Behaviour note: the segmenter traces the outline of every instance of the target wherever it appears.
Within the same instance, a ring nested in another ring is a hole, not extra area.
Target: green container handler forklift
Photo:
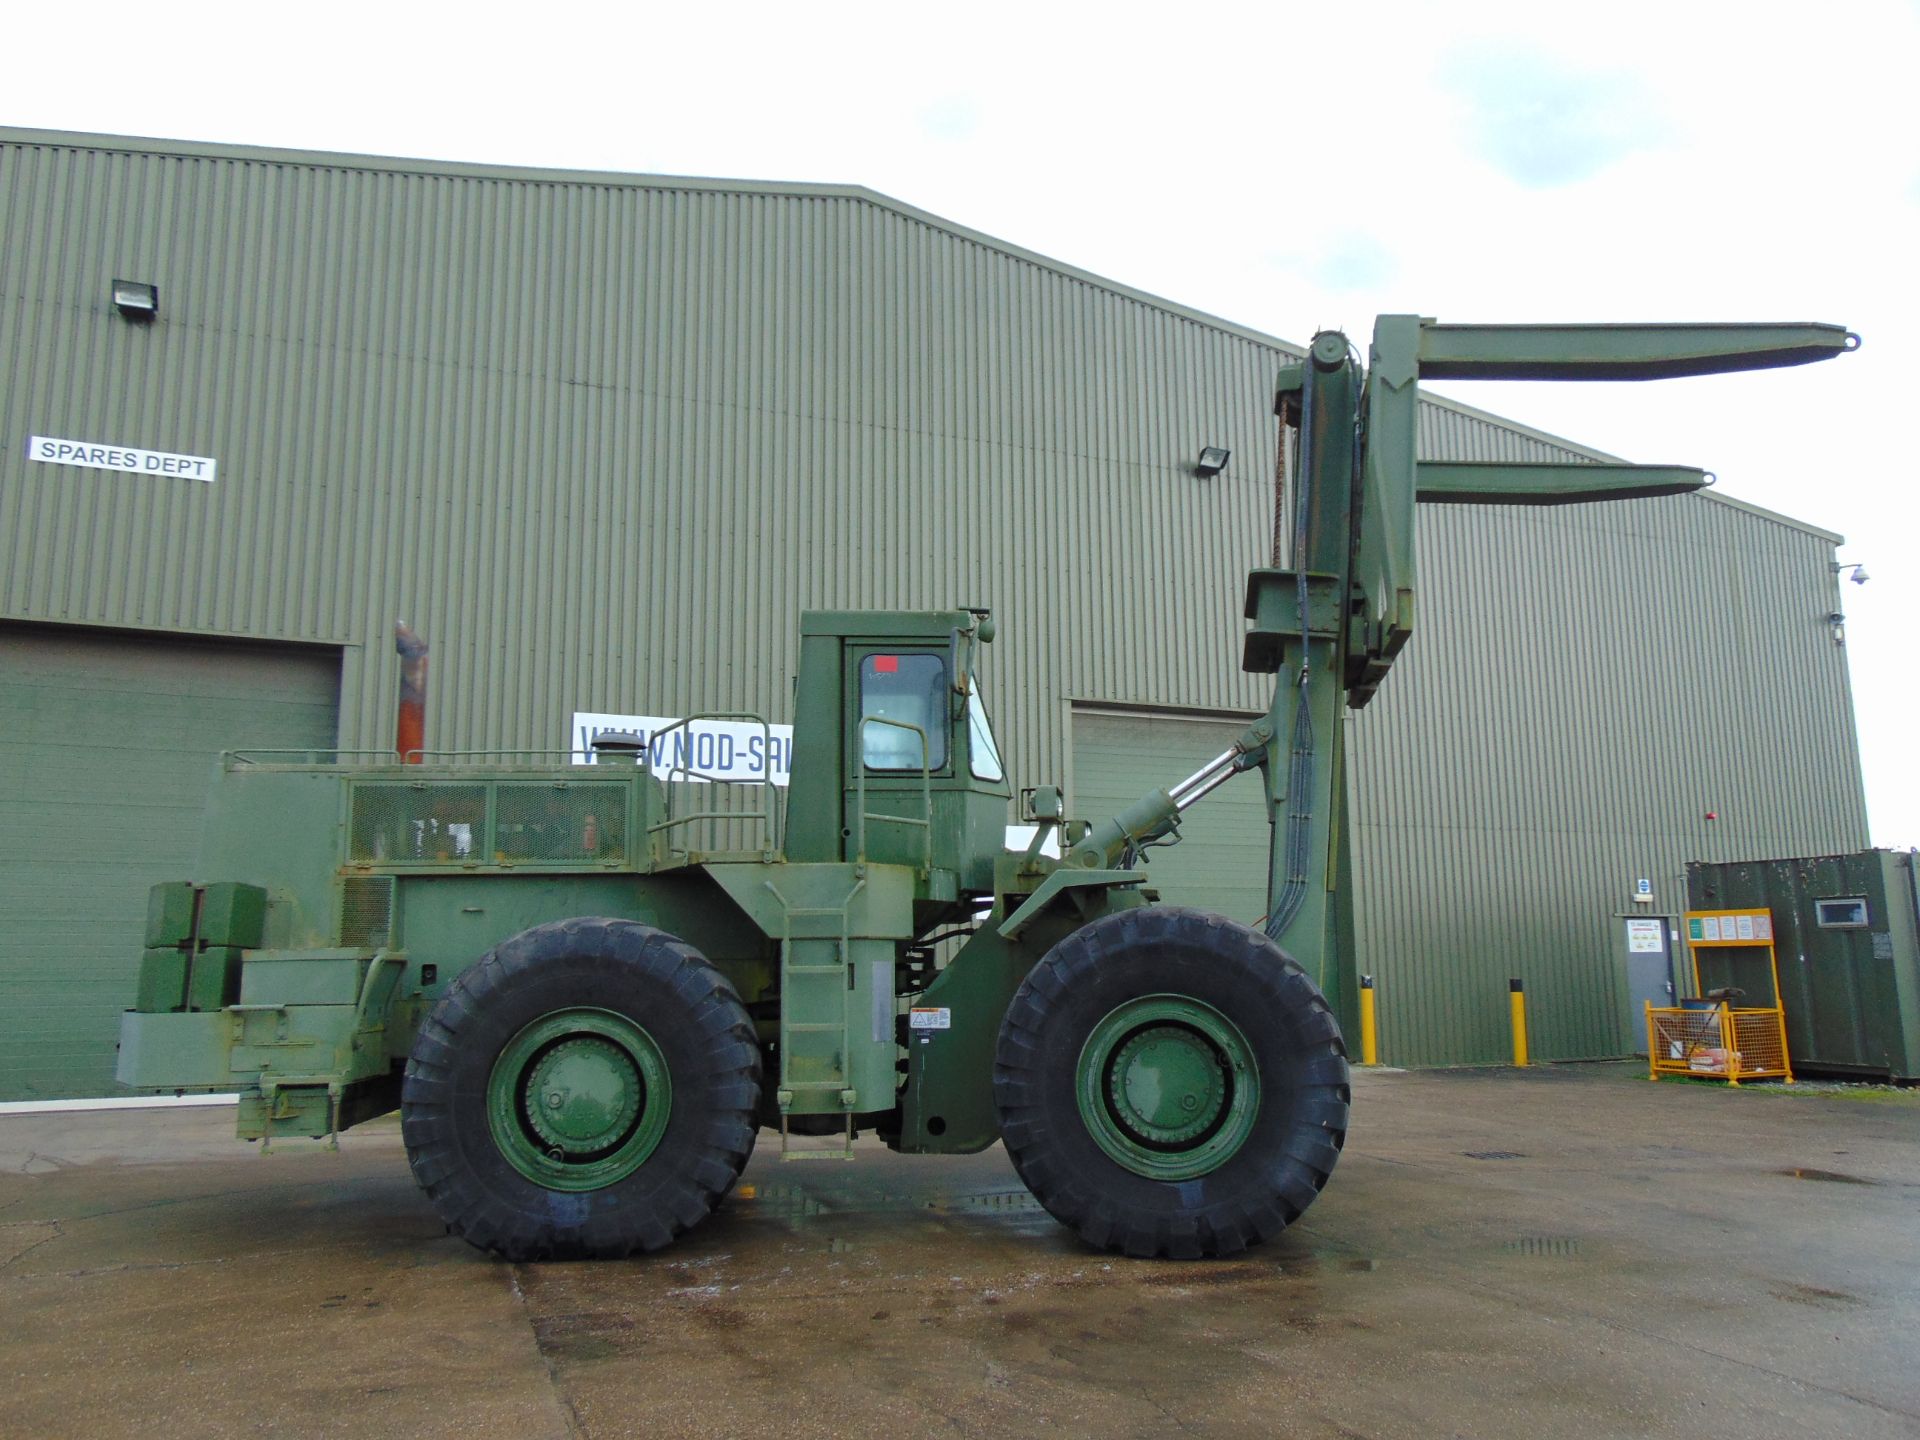
[[[1226,1256],[1277,1234],[1311,1204],[1332,1173],[1348,1129],[1349,1073],[1342,1033],[1357,1006],[1340,712],[1369,701],[1412,632],[1416,502],[1554,504],[1687,492],[1708,478],[1698,469],[1597,464],[1434,464],[1415,456],[1418,379],[1645,379],[1811,362],[1856,347],[1858,338],[1830,325],[1448,326],[1415,316],[1381,316],[1365,367],[1345,335],[1327,331],[1278,380],[1287,542],[1246,582],[1244,668],[1276,677],[1269,710],[1208,766],[1097,823],[1066,817],[1057,789],[1029,792],[1030,845],[1005,848],[1011,790],[973,676],[995,626],[987,610],[803,614],[789,792],[705,774],[701,722],[719,719],[770,740],[758,716],[693,717],[651,736],[601,735],[594,758],[431,754],[420,749],[424,647],[405,630],[400,750],[380,755],[236,753],[223,757],[197,880],[153,890],[136,1005],[123,1016],[118,1078],[142,1092],[238,1092],[242,1138],[321,1137],[398,1108],[412,1171],[451,1231],[504,1258],[620,1256],[664,1247],[720,1205],[765,1129],[788,1159],[850,1158],[862,1130],[907,1153],[976,1152],[999,1141],[1044,1207],[1094,1245],[1138,1256]],[[1145,858],[1212,789],[1257,771],[1272,822],[1267,916],[1259,928],[1158,902]]]

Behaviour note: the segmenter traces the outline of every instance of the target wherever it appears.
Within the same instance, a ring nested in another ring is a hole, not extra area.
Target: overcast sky
[[[1920,845],[1920,781],[1908,619],[1920,613],[1913,396],[1920,360],[1920,0],[1830,0],[1825,4],[1612,3],[1570,8],[1529,3],[1054,6],[1036,4],[536,7],[38,5],[10,15],[0,123],[37,127],[554,167],[862,184],[963,224],[1151,292],[1298,342],[1331,325],[1365,337],[1377,311],[1414,311],[1457,321],[1823,319],[1863,335],[1862,351],[1812,368],[1641,385],[1442,386],[1461,400],[1637,461],[1697,464],[1716,472],[1724,492],[1843,534],[1872,581],[1842,588],[1875,844]]]

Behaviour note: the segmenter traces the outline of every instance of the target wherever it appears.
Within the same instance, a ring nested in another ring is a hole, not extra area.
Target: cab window
[[[1006,775],[992,731],[977,679],[974,679],[968,699],[969,751],[971,772],[975,778],[995,782],[1003,781]]]
[[[865,656],[860,665],[860,713],[862,721],[891,722],[860,725],[862,761],[869,770],[919,772],[922,763],[924,733],[926,769],[937,772],[947,764],[948,667],[944,658],[931,654],[878,654]]]

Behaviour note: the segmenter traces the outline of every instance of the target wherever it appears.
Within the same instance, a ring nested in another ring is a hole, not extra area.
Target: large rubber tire
[[[1174,907],[1145,905],[1102,918],[1058,943],[1022,982],[1003,1020],[996,1052],[994,1094],[1006,1147],[1021,1178],[1048,1211],[1095,1246],[1140,1257],[1198,1258],[1230,1255],[1276,1235],[1308,1208],[1330,1176],[1345,1139],[1350,1101],[1348,1064],[1337,1024],[1317,986],[1268,936],[1216,915]],[[1195,1116],[1193,1136],[1178,1133],[1183,1105]],[[1194,1079],[1175,1091],[1167,1076]]]
[[[541,925],[505,941],[455,979],[422,1026],[408,1060],[402,1095],[402,1131],[413,1172],[450,1232],[508,1260],[618,1257],[658,1249],[710,1214],[737,1180],[753,1148],[761,1066],[753,1027],[732,985],[693,948],[651,926],[617,919],[582,918]],[[525,1117],[535,1089],[559,1099],[582,1076],[612,1096],[574,1129],[591,1137],[594,1122],[608,1125],[602,1156],[566,1153],[574,1135],[534,1132],[547,1116]]]

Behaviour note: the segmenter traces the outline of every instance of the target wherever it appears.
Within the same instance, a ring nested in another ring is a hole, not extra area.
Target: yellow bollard
[[[1513,1038],[1513,1062],[1516,1067],[1526,1067],[1530,1064],[1528,1048],[1525,996],[1522,979],[1512,978],[1510,982],[1510,1007]]]
[[[1376,1005],[1373,977],[1364,974],[1360,981],[1360,1022],[1361,1064],[1370,1066],[1378,1064]]]

